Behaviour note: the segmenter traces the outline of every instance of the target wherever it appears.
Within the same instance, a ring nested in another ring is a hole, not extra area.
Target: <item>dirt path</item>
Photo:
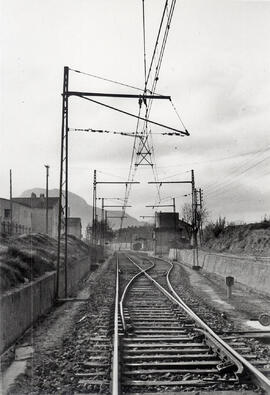
[[[220,312],[224,313],[234,321],[235,327],[241,330],[251,330],[253,329],[270,330],[270,326],[261,326],[258,321],[250,321],[258,318],[261,313],[266,313],[270,314],[270,298],[259,294],[255,292],[248,290],[243,286],[237,283],[233,287],[232,299],[227,299],[225,280],[219,276],[214,274],[203,272],[198,272],[193,270],[186,266],[181,265],[188,275],[190,283],[193,288],[194,292],[204,299],[207,303],[216,308]]]

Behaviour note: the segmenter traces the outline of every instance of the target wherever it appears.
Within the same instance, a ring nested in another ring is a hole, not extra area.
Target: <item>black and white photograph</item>
[[[0,348],[1,357],[0,395],[157,395],[270,395],[270,0],[0,0],[1,29],[0,192]]]

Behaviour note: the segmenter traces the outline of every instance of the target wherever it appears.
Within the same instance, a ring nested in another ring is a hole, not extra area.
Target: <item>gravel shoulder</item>
[[[198,272],[193,270],[186,266],[181,265],[188,276],[190,284],[193,288],[193,292],[201,298],[208,304],[214,307],[218,311],[225,314],[235,323],[235,329],[244,330],[260,329],[263,330],[270,330],[270,326],[266,327],[261,326],[257,321],[254,321],[254,326],[248,321],[257,319],[261,313],[270,313],[270,298],[259,294],[253,291],[247,289],[242,285],[236,282],[233,287],[232,298],[227,300],[225,280],[221,277],[214,274],[203,272]]]

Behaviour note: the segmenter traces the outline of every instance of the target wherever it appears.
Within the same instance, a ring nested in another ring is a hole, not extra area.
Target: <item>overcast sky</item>
[[[154,147],[159,180],[189,180],[191,168],[195,170],[196,186],[203,188],[205,203],[213,219],[220,215],[235,221],[255,221],[270,213],[270,184],[269,180],[270,148],[269,126],[270,121],[270,1],[177,0],[157,89],[159,93],[171,95],[191,137],[154,136]],[[142,0],[2,0],[1,42],[2,47],[1,74],[1,161],[0,197],[9,197],[9,168],[13,169],[14,195],[18,196],[26,189],[45,186],[45,163],[50,165],[50,188],[57,188],[59,184],[59,164],[61,117],[61,92],[64,66],[137,86],[143,87]],[[99,181],[118,181],[127,179],[133,141],[131,137],[103,134],[98,135],[70,132],[70,190],[91,202],[93,169],[97,169]],[[136,120],[77,98],[70,98],[70,127],[94,128],[120,131],[135,131]],[[142,183],[132,189],[129,213],[137,217],[152,214],[153,210],[143,207],[156,201],[156,188],[146,182],[154,179],[150,168],[139,167],[135,178]],[[147,65],[151,56],[164,1],[160,0],[146,0],[146,27]],[[135,93],[134,91],[80,74],[70,72],[70,88],[76,90]],[[151,119],[178,128],[182,127],[169,102],[162,101],[153,105]],[[188,185],[168,185],[160,187],[163,204],[170,203],[169,197],[175,196],[178,210],[190,197],[183,197],[191,191]],[[138,101],[127,99],[105,99],[102,101],[134,113],[138,110]],[[98,197],[124,197],[124,188],[117,186],[99,186]],[[165,131],[157,127],[152,127],[152,133]]]

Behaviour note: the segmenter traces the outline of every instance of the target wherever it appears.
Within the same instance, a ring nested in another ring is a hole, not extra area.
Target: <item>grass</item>
[[[57,240],[42,234],[31,234],[10,237],[9,239],[5,238],[0,240],[0,288],[1,292],[6,291],[13,287],[23,283],[26,283],[46,273],[56,269],[57,251]],[[78,260],[86,258],[89,254],[89,247],[82,241],[73,236],[68,236],[68,265],[73,266]],[[63,251],[60,255],[60,266],[63,266],[64,256]],[[64,245],[62,241],[61,246],[62,252]]]

